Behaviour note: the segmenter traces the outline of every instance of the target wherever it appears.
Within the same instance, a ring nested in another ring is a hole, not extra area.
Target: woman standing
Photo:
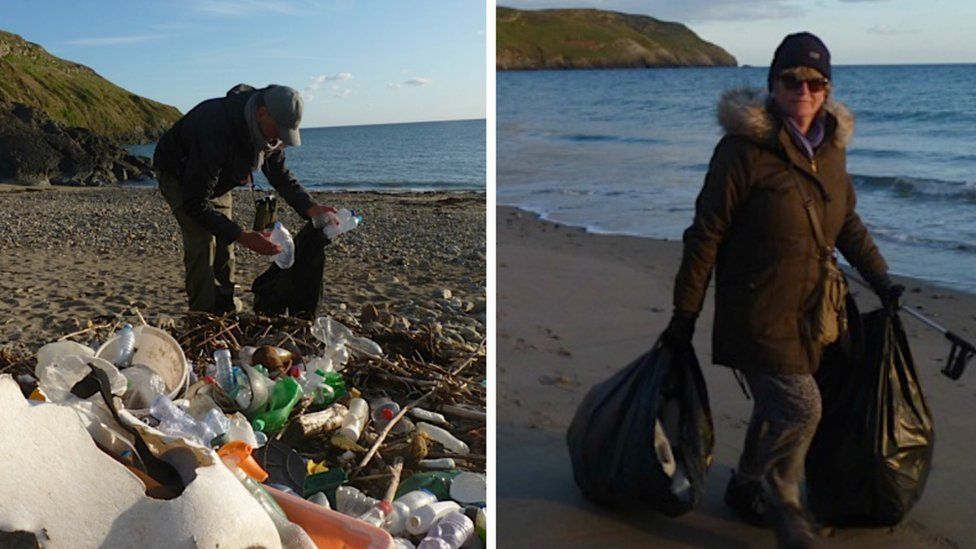
[[[697,202],[694,223],[684,232],[684,252],[674,291],[674,314],[664,339],[671,346],[688,347],[713,269],[716,281],[713,362],[741,370],[754,395],[754,407],[741,458],[726,492],[725,502],[752,524],[772,524],[781,547],[808,547],[814,542],[800,496],[805,457],[821,415],[820,395],[812,375],[818,367],[824,344],[808,327],[816,308],[811,304],[823,289],[825,263],[836,247],[873,287],[886,305],[895,305],[904,287],[891,284],[886,264],[855,210],[855,193],[846,169],[846,146],[853,134],[853,118],[847,109],[831,99],[831,56],[821,40],[810,33],[789,34],[775,51],[768,78],[768,96],[755,90],[737,90],[724,94],[717,113],[725,134],[716,148]]]

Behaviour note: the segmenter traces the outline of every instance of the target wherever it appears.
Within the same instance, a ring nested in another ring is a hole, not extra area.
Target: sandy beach
[[[722,501],[724,490],[739,455],[751,407],[728,369],[710,364],[711,291],[697,326],[694,343],[705,374],[715,423],[716,443],[704,501],[697,510],[673,520],[650,512],[613,513],[585,501],[573,481],[564,435],[578,404],[592,385],[610,376],[650,347],[670,319],[673,281],[681,255],[681,243],[634,237],[587,234],[584,230],[543,221],[533,214],[507,207],[497,208],[497,485],[499,546],[580,547],[775,547],[773,532],[749,526],[737,519]],[[976,435],[976,427],[970,420],[976,394],[972,370],[955,383],[940,373],[949,350],[944,337],[907,317],[905,322],[920,378],[935,421],[936,439],[934,462],[925,492],[903,523],[895,528],[838,530],[820,541],[824,547],[968,547],[976,543],[976,523],[968,519],[976,497],[971,485],[976,469],[968,444]],[[976,297],[908,279],[899,280],[909,288],[904,301],[971,340],[976,338]],[[862,311],[878,303],[869,291],[854,287]]]
[[[176,221],[156,189],[127,187],[77,188],[0,186],[0,345],[23,353],[64,335],[138,308],[151,324],[168,316],[178,322],[187,309],[183,283],[182,246]],[[355,209],[364,215],[365,223],[327,248],[321,315],[343,309],[355,315],[365,303],[417,320],[434,312],[442,324],[468,327],[483,337],[485,320],[485,197],[483,193],[415,193],[387,194],[362,192],[356,193],[312,193],[320,203]],[[270,259],[236,246],[238,295],[249,312],[252,308],[251,281],[270,265]],[[249,226],[254,215],[251,192],[235,192],[234,216],[239,225]],[[284,203],[278,216],[293,233],[301,227],[299,216]]]

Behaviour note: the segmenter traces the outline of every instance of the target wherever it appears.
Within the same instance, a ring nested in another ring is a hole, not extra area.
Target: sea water
[[[497,203],[517,206],[542,214],[545,218],[597,232],[677,239],[690,222],[712,151],[722,135],[716,121],[716,103],[724,90],[744,86],[766,89],[766,67],[739,68],[500,72],[497,77]],[[976,65],[835,66],[833,72],[834,96],[856,115],[855,136],[848,150],[848,166],[858,194],[858,211],[894,272],[976,293]]]
[[[312,190],[397,191],[486,191],[486,120],[471,120],[315,128],[301,128],[302,145],[285,149],[287,166],[305,187]],[[152,157],[155,143],[127,147],[135,154]],[[263,175],[257,174],[254,179],[259,186],[269,187]]]

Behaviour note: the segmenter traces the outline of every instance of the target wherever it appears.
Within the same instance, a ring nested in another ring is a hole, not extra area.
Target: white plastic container
[[[425,490],[415,490],[403,495],[392,502],[393,508],[393,512],[384,526],[385,529],[393,535],[401,535],[406,529],[406,525],[409,518],[416,510],[422,507],[437,502],[437,497],[432,492]]]
[[[474,504],[478,503],[482,503],[486,501],[487,491],[486,477],[481,474],[469,472],[463,472],[452,480],[450,488],[450,494],[451,498],[460,503]]]
[[[358,441],[367,420],[369,413],[369,408],[367,402],[361,398],[355,398],[350,400],[348,407],[349,411],[343,419],[342,427],[337,431],[338,435],[352,442]]]
[[[135,336],[135,351],[131,359],[132,364],[142,364],[154,371],[164,380],[167,391],[166,395],[173,400],[178,399],[186,388],[189,377],[189,367],[184,353],[178,342],[164,330],[146,325],[141,325],[132,329]],[[112,337],[99,348],[96,353],[96,357],[103,358],[117,353],[116,347],[122,344],[117,337]],[[148,413],[148,409],[134,409],[130,411],[137,415]]]
[[[419,508],[408,518],[406,529],[411,535],[419,535],[427,533],[438,520],[451,513],[460,510],[460,506],[456,502],[450,501],[443,501],[426,505]]]
[[[417,419],[431,423],[441,425],[448,425],[449,423],[444,415],[421,408],[412,408],[409,413]]]
[[[435,524],[424,540],[419,544],[418,549],[458,549],[474,534],[474,523],[460,511],[454,511],[445,516]]]
[[[294,243],[290,233],[280,222],[276,222],[270,235],[269,239],[274,243],[281,247],[281,251],[273,257],[273,260],[278,267],[282,269],[287,269],[291,268],[294,262],[295,255],[294,250]]]
[[[419,460],[418,464],[421,468],[437,470],[447,470],[456,468],[456,463],[454,459],[450,458],[440,458],[438,459],[427,459]]]
[[[444,429],[425,422],[416,423],[418,432],[425,434],[427,437],[441,444],[446,449],[452,452],[463,455],[469,454],[470,450],[466,443],[458,439]]]

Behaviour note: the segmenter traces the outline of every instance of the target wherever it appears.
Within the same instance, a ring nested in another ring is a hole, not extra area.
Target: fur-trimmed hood
[[[739,135],[761,142],[776,142],[781,124],[767,106],[771,100],[768,94],[756,88],[740,88],[726,91],[719,101],[717,114],[719,123],[727,135]],[[823,107],[836,123],[831,137],[833,144],[839,148],[847,147],[853,136],[854,126],[854,115],[840,102],[828,98]]]

